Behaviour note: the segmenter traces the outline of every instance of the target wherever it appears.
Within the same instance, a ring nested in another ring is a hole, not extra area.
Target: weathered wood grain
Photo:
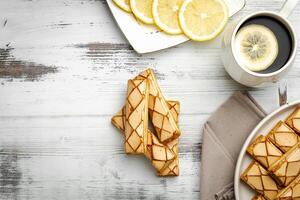
[[[36,0],[30,1],[20,0],[0,1],[0,199],[130,199],[199,199],[200,194],[201,138],[202,126],[211,113],[234,91],[248,89],[232,81],[223,68],[219,56],[221,36],[210,43],[200,43],[188,42],[166,50],[144,55],[136,54],[118,28],[108,8],[105,0]],[[169,99],[175,99],[181,101],[180,127],[182,131],[180,142],[180,160],[181,176],[174,178],[158,178],[147,160],[138,156],[128,156],[124,154],[122,137],[110,123],[110,117],[125,103],[126,81],[149,66],[153,67],[165,96]],[[278,107],[277,85],[273,85],[262,89],[249,89],[251,93],[269,112]],[[298,54],[294,69],[287,75],[289,101],[300,99],[300,62]],[[248,0],[245,8],[239,15],[265,9],[276,11],[280,8],[282,1],[264,0],[266,1]],[[290,17],[297,32],[300,32],[300,5]]]
[[[56,68],[52,66],[51,67],[49,66],[39,65],[32,62],[28,62],[24,61],[16,60],[10,53],[12,49],[7,45],[8,46],[4,49],[0,49],[0,78],[23,78],[26,80],[32,81],[36,80],[42,76],[49,73],[53,73],[57,72]]]

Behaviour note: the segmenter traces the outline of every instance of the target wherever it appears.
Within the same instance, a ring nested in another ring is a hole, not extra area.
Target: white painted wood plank
[[[57,199],[86,199],[84,191],[89,192],[92,199],[116,198],[118,194],[123,199],[130,199],[141,198],[141,196],[154,197],[158,195],[162,198],[184,198],[187,194],[192,198],[198,198],[199,192],[199,179],[194,176],[199,176],[200,158],[200,124],[207,116],[183,116],[182,120],[187,122],[197,120],[198,128],[194,129],[187,124],[182,123],[182,131],[186,133],[180,139],[180,150],[181,176],[177,178],[158,178],[149,162],[140,156],[126,156],[123,150],[123,137],[109,122],[110,117],[36,117],[26,118],[13,117],[0,119],[1,135],[1,142],[0,161],[13,160],[17,165],[15,174],[22,173],[21,177],[18,177],[18,194],[24,194],[28,189],[35,199],[43,198],[50,199],[56,194]],[[11,184],[6,184],[6,188],[11,188]],[[8,179],[7,173],[1,173],[7,175],[2,179]],[[2,192],[2,198],[7,194]],[[54,189],[58,192],[53,194]]]

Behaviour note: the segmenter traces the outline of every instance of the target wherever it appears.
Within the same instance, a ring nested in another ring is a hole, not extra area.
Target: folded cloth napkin
[[[236,161],[241,148],[245,140],[252,130],[266,115],[264,111],[247,92],[236,92],[223,104],[216,111],[207,121],[204,126],[201,165],[201,200],[210,200],[214,199],[219,200],[229,200],[234,199],[233,183],[235,166]]]

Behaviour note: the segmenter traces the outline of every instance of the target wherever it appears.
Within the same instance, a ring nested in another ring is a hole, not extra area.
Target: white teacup
[[[296,55],[297,45],[297,37],[293,27],[287,19],[289,15],[298,2],[298,0],[286,0],[286,1],[279,13],[268,11],[262,11],[256,12],[240,19],[233,20],[226,28],[224,34],[222,45],[222,51],[221,55],[224,66],[226,70],[233,79],[238,82],[244,85],[251,87],[258,87],[266,85],[266,83],[277,82],[282,76],[286,74],[291,67],[294,61]],[[237,57],[237,51],[236,53],[234,42],[236,35],[240,28],[247,20],[259,16],[264,16],[273,18],[281,23],[285,26],[289,33],[292,41],[292,49],[288,61],[278,70],[274,72],[268,73],[261,73],[252,71],[238,64]]]

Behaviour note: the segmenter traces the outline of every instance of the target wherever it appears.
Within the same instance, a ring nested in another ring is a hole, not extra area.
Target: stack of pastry
[[[241,179],[254,190],[258,193],[253,199],[282,200],[300,200],[300,106],[287,118],[285,122],[279,121],[266,137],[261,135],[254,140],[247,149],[248,154],[254,159],[241,176]]]
[[[180,135],[180,131],[178,125],[178,119],[180,104],[178,101],[166,101],[162,94],[153,71],[151,69],[147,69],[134,78],[128,81],[126,102],[123,107],[112,119],[112,124],[118,128],[124,135],[125,142],[124,143],[125,152],[128,154],[143,154],[149,159],[156,170],[159,176],[179,176],[178,144],[178,138]],[[148,127],[148,122],[151,121],[155,131],[151,131]]]

